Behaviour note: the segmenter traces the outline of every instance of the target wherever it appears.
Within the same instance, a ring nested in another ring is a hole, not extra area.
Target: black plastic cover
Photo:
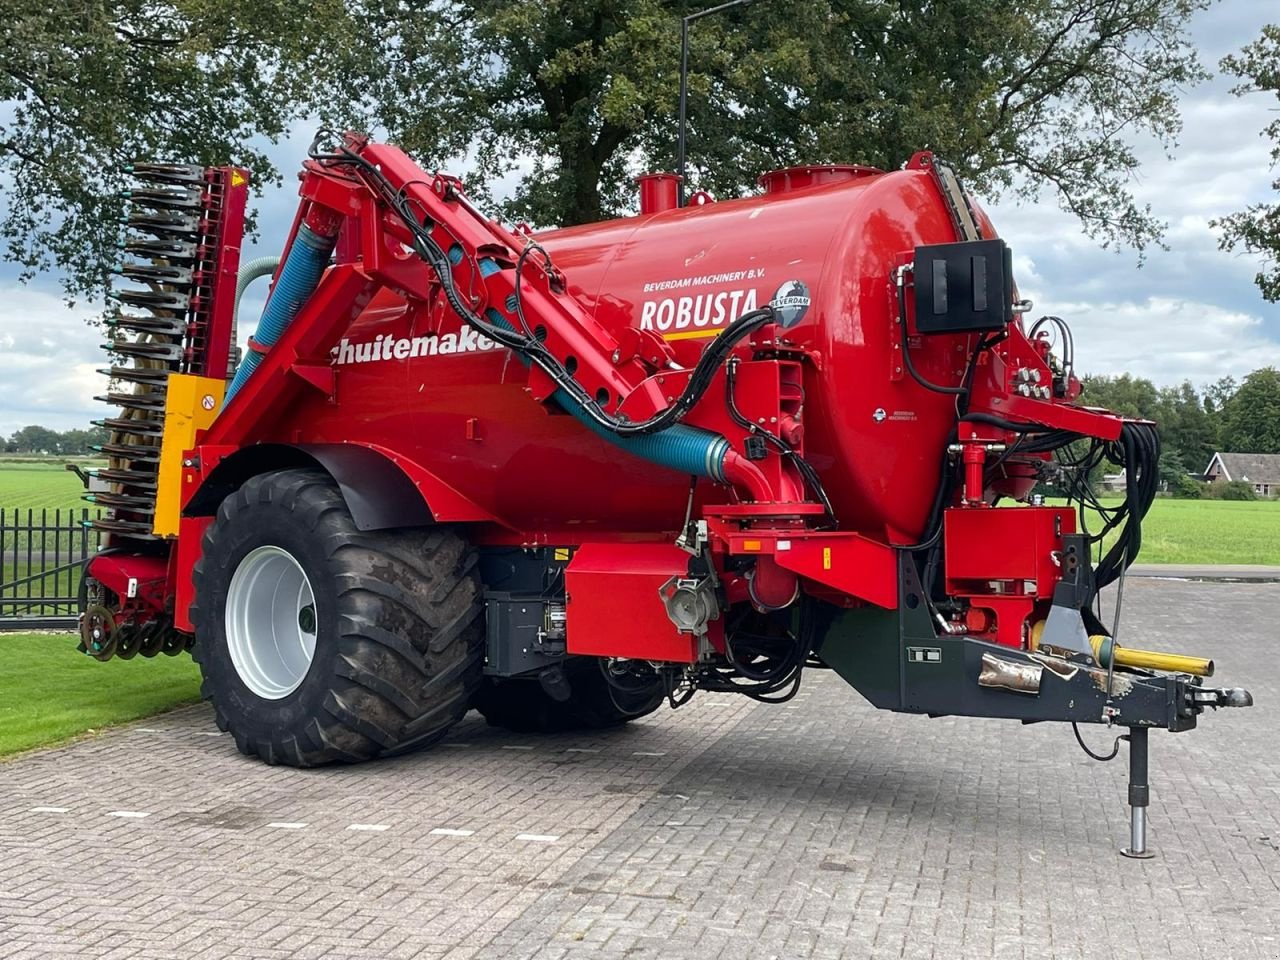
[[[1012,254],[1002,239],[989,239],[916,247],[914,258],[914,281],[917,331],[922,334],[1001,330],[1013,320]]]

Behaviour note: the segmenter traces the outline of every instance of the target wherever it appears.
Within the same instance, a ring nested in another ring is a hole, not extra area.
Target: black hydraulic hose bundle
[[[1115,442],[1090,438],[1065,430],[1049,430],[1037,424],[1015,422],[987,413],[977,412],[963,416],[962,421],[984,423],[1019,434],[1018,451],[1029,453],[1053,452],[1066,473],[1068,500],[1077,504],[1081,527],[1092,543],[1101,544],[1108,535],[1117,530],[1115,542],[1102,555],[1095,567],[1095,584],[1099,590],[1115,581],[1137,555],[1141,545],[1141,525],[1159,489],[1159,436],[1153,424],[1126,421],[1122,426],[1120,436]],[[1125,470],[1125,501],[1114,507],[1105,506],[1090,489],[1090,475],[1107,460]],[[1090,510],[1103,519],[1101,530],[1091,531],[1087,525]],[[1083,452],[1073,451],[1083,442],[1088,443]]]
[[[607,413],[536,336],[492,323],[473,311],[457,289],[453,279],[451,261],[433,238],[429,229],[417,219],[404,192],[394,187],[381,170],[347,147],[339,147],[337,153],[321,153],[318,148],[319,142],[330,134],[321,130],[309,151],[309,156],[316,161],[355,167],[411,233],[415,252],[432,268],[451,307],[464,322],[493,341],[516,351],[538,365],[584,412],[593,423],[620,436],[634,436],[655,433],[680,422],[700,400],[734,347],[751,333],[776,319],[773,309],[769,306],[742,315],[733,321],[715,338],[694,367],[685,390],[668,407],[644,421],[632,422]],[[516,289],[517,314],[522,327],[528,328],[520,298],[520,284],[517,276]],[[518,264],[523,267],[523,253]]]
[[[810,664],[815,646],[824,633],[822,619],[826,615],[820,603],[804,595],[798,605],[796,631],[784,630],[782,637],[744,631],[742,622],[745,617],[758,616],[753,610],[745,613],[726,629],[726,663],[710,665],[698,675],[698,686],[711,691],[740,693],[760,702],[781,703],[792,699],[798,692],[805,667]]]

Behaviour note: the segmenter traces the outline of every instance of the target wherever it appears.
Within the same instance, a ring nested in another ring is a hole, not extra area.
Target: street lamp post
[[[734,7],[750,3],[754,0],[730,0],[728,2],[682,17],[681,24],[681,50],[677,157],[678,191],[678,206],[683,207],[686,202],[685,171],[686,167],[686,137],[688,69],[688,47],[689,27],[691,23],[706,16]]]

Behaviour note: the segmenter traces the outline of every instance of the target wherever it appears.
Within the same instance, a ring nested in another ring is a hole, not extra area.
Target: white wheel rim
[[[265,699],[281,699],[296,690],[308,672],[314,656],[316,637],[315,599],[310,583],[301,566],[291,554],[277,546],[268,545],[255,548],[241,560],[231,579],[227,597],[225,624],[230,657],[241,680],[253,693]]]

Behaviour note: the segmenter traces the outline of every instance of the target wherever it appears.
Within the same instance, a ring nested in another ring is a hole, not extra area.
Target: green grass
[[[97,515],[97,509],[79,499],[84,490],[78,476],[64,469],[63,459],[0,458],[0,586],[47,572],[41,579],[0,590],[0,599],[27,596],[73,596],[79,581],[79,569],[54,570],[55,552],[66,566],[80,556],[82,540],[76,521]],[[52,533],[36,534],[34,538],[13,529],[13,525],[40,524],[51,526],[58,524],[64,529],[55,545]],[[0,614],[23,613],[66,613],[40,604],[13,609],[0,603]],[[33,552],[29,563],[27,556],[28,546]],[[95,461],[80,461],[86,465],[94,465]],[[90,553],[96,540],[90,539]]]
[[[1254,502],[1181,500],[1157,498],[1144,521],[1142,547],[1136,562],[1155,564],[1249,564],[1280,565],[1280,501],[1258,501]],[[1090,529],[1100,529],[1101,523],[1094,520],[1090,522]],[[1104,505],[1111,506],[1120,501],[1106,498]]]
[[[0,756],[48,745],[199,700],[199,670],[187,655],[100,663],[78,652],[74,634],[0,634]]]
[[[78,510],[91,507],[81,499],[83,487],[78,477],[65,469],[61,461],[53,462],[10,461],[0,460],[0,509],[11,515],[15,508],[20,509],[24,520],[28,509],[35,509],[37,520],[41,509],[49,510],[48,518],[52,523],[54,510]]]

